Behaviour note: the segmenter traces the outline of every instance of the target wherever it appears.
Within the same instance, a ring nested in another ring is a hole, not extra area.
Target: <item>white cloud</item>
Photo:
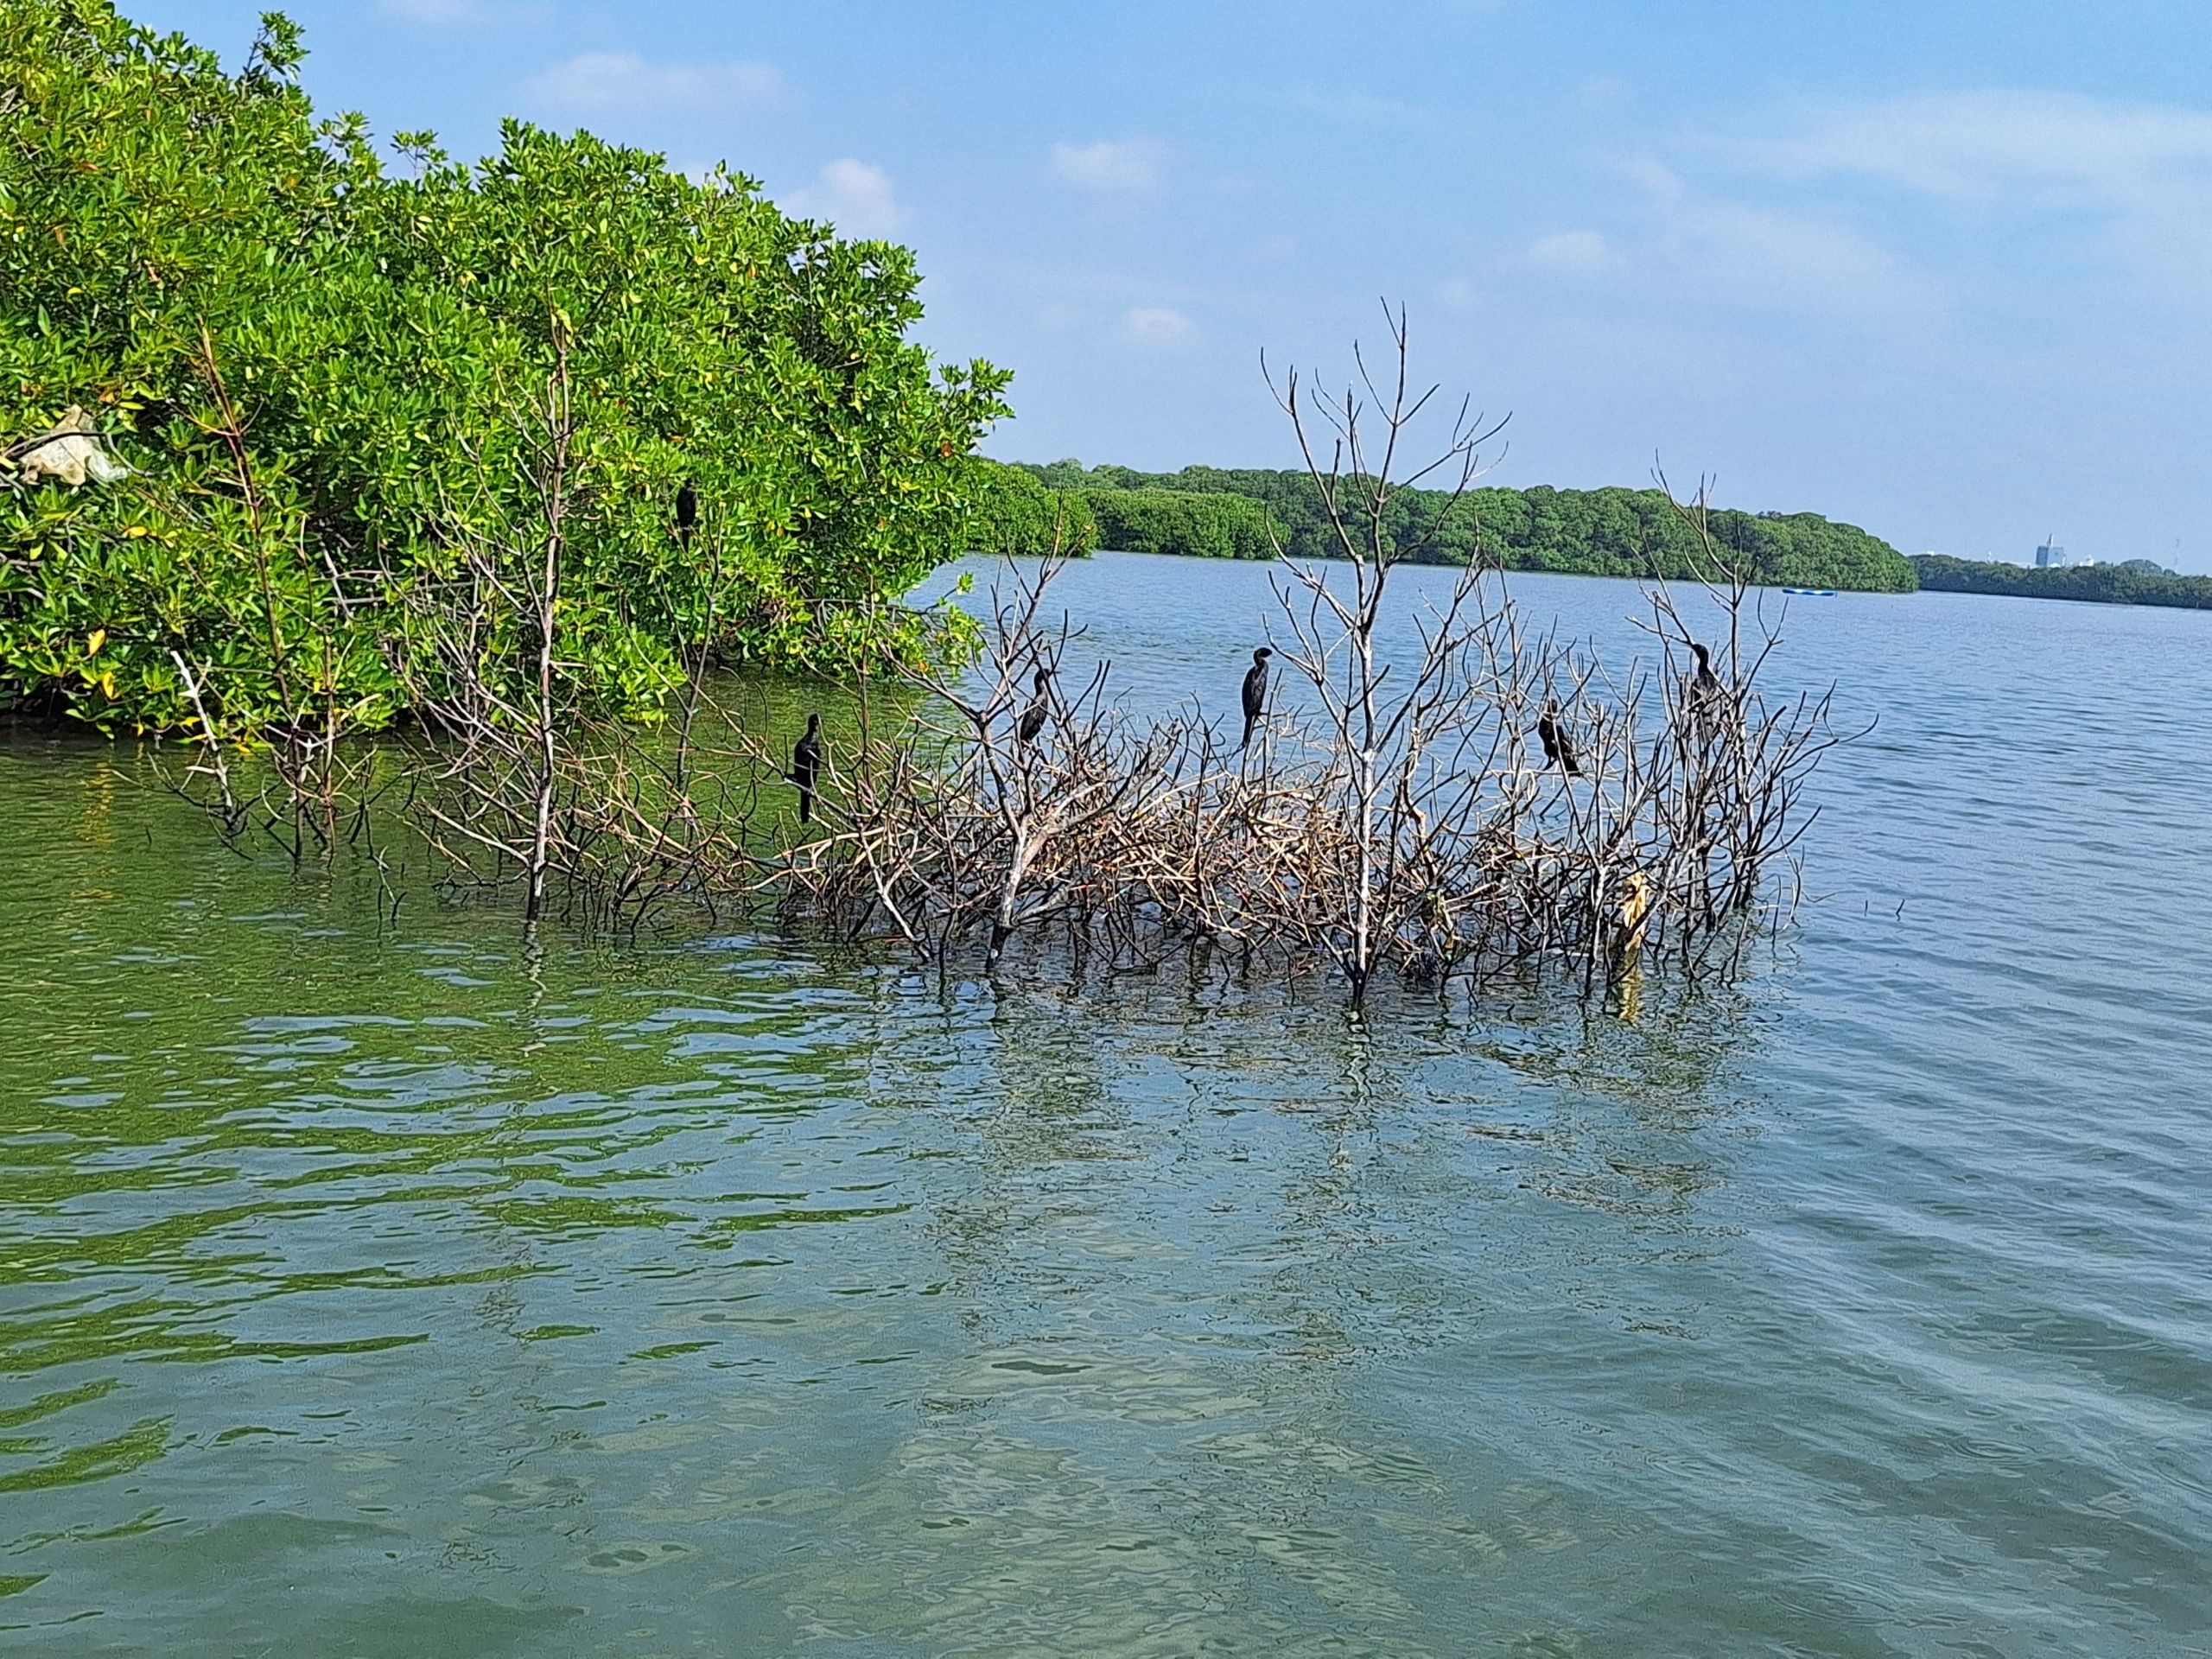
[[[789,209],[802,217],[830,220],[842,235],[852,238],[879,238],[892,237],[910,216],[896,200],[893,180],[884,169],[853,158],[840,158],[823,166],[814,188],[795,194],[790,200]]]
[[[1198,332],[1197,325],[1183,313],[1169,308],[1134,308],[1125,313],[1125,324],[1131,337],[1146,345],[1172,345],[1195,338]]]
[[[408,22],[436,25],[483,22],[495,21],[504,9],[484,0],[379,0],[380,11]]]
[[[1465,124],[1441,109],[1352,90],[1333,89],[1325,91],[1306,89],[1283,93],[1279,100],[1284,107],[1321,119],[1348,124],[1442,132]]]
[[[1828,220],[1725,200],[1687,205],[1675,221],[1673,238],[1677,256],[1705,281],[1746,297],[1773,302],[1847,310],[1916,310],[1932,305],[1934,296],[1921,282],[1904,270],[1891,255],[1847,226]]]
[[[2077,94],[1997,89],[1934,94],[1829,111],[1798,137],[1738,146],[1741,159],[1763,170],[1799,176],[1855,174],[1942,198],[2014,200],[2035,206],[2126,210],[2184,183],[2200,186],[2212,180],[2212,112],[2103,100]]]
[[[543,23],[551,16],[553,7],[541,0],[378,0],[378,10],[384,15],[408,23],[436,28],[458,27],[509,27]]]
[[[1165,147],[1154,139],[1140,137],[1121,141],[1101,141],[1085,145],[1055,143],[1052,152],[1052,168],[1061,179],[1084,188],[1104,190],[1144,190],[1157,184],[1160,167],[1166,156]]]
[[[1662,201],[1679,200],[1684,193],[1685,188],[1681,177],[1671,168],[1650,157],[1638,157],[1617,163],[1618,170],[1656,200]]]
[[[2212,111],[2021,89],[1976,89],[1815,110],[1794,134],[1758,140],[1721,141],[1710,147],[1724,166],[1792,182],[1854,180],[1912,194],[1978,215],[2071,214],[2089,223],[2110,256],[2185,294],[2201,296],[2202,269],[2212,257]]]
[[[1553,233],[1537,238],[1527,250],[1529,262],[1542,268],[1573,273],[1587,274],[1603,270],[1617,262],[1604,236],[1595,231],[1576,230]]]
[[[714,103],[755,108],[780,102],[785,91],[783,77],[773,66],[755,62],[656,63],[632,51],[584,53],[541,72],[529,82],[528,91],[538,99],[576,109],[625,109]],[[448,0],[429,0],[435,5]]]
[[[1671,271],[1702,295],[1739,304],[1850,314],[1924,315],[1942,309],[1942,299],[1934,285],[1833,213],[1758,206],[1701,191],[1656,161],[1643,159],[1621,163],[1620,171],[1644,189],[1650,224],[1647,235],[1617,248],[1593,232],[1565,232],[1541,238],[1529,249],[1530,262],[1556,270],[1593,270],[1609,264],[1645,273]]]

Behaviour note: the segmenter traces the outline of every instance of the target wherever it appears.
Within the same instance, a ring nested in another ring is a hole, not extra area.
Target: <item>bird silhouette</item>
[[[1242,684],[1242,709],[1244,721],[1240,749],[1249,747],[1255,730],[1265,710],[1269,676],[1268,658],[1273,655],[1271,649],[1264,646],[1254,650],[1252,666],[1248,670]]]
[[[1024,744],[1033,741],[1041,734],[1047,718],[1048,707],[1046,691],[1052,673],[1048,668],[1039,667],[1035,673],[1033,683],[1033,696],[1020,718],[1016,728],[1017,741]]]
[[[1567,776],[1580,777],[1582,772],[1572,739],[1560,719],[1560,712],[1555,701],[1548,700],[1540,714],[1536,729],[1543,751],[1547,766],[1559,766]]]
[[[675,502],[676,522],[680,539],[688,544],[697,521],[698,511],[698,498],[694,483],[687,479],[678,490]]]
[[[1685,696],[1686,705],[1700,717],[1716,713],[1726,699],[1726,689],[1712,667],[1711,654],[1705,645],[1693,639],[1687,641],[1696,663],[1696,669],[1689,679]]]
[[[824,758],[824,747],[820,735],[821,716],[817,712],[810,714],[806,730],[793,746],[789,779],[798,790],[799,823],[810,822],[817,785]]]

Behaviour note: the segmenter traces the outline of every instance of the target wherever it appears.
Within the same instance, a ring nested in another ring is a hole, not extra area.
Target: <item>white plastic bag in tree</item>
[[[46,432],[15,443],[6,450],[7,459],[14,463],[22,483],[33,484],[48,477],[75,489],[89,482],[105,485],[115,482],[128,475],[130,469],[108,452],[92,419],[79,405],[69,405],[55,425]]]

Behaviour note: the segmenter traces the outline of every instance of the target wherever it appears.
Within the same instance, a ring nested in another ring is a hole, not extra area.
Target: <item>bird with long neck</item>
[[[1265,711],[1269,677],[1268,659],[1273,654],[1271,648],[1263,646],[1254,650],[1251,667],[1248,670],[1243,680],[1241,696],[1243,726],[1239,749],[1248,747],[1256,728]]]
[[[794,743],[788,779],[797,787],[798,800],[798,819],[803,824],[810,821],[817,788],[824,758],[824,747],[821,736],[821,717],[818,712],[810,713],[806,732]]]
[[[1692,639],[1688,644],[1697,664],[1693,682],[1701,690],[1719,690],[1720,683],[1712,667],[1710,651],[1702,644]]]
[[[1712,666],[1711,654],[1707,647],[1693,638],[1686,641],[1696,662],[1695,671],[1689,677],[1685,694],[1685,705],[1700,716],[1716,713],[1727,700],[1726,690]]]
[[[1540,714],[1536,728],[1548,767],[1557,766],[1570,778],[1583,775],[1573,740],[1563,721],[1556,700],[1547,699]]]
[[[1033,741],[1041,734],[1048,716],[1047,689],[1051,677],[1051,669],[1041,666],[1036,670],[1033,681],[1033,695],[1016,724],[1017,741],[1025,745]]]

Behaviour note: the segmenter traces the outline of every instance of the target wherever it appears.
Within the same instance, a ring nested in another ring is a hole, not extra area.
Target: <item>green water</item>
[[[413,899],[385,925],[372,883],[227,853],[124,752],[22,731],[0,743],[0,1649],[41,1653],[744,1655],[2191,1654],[2212,1649],[2212,1162],[2204,740],[2185,709],[2212,706],[2201,617],[1934,596],[1823,601],[1792,622],[1793,672],[1844,676],[1882,726],[1832,772],[1813,857],[1821,898],[1790,947],[1739,991],[1687,1005],[1655,985],[1635,1023],[1534,995],[1345,1017],[1327,996],[1187,983],[994,992],[770,937],[667,934],[617,948]],[[1144,698],[1173,697],[1236,662],[1265,573],[1104,557],[1071,576],[1071,601]],[[1627,611],[1615,583],[1533,581],[1523,593],[1597,631]]]

